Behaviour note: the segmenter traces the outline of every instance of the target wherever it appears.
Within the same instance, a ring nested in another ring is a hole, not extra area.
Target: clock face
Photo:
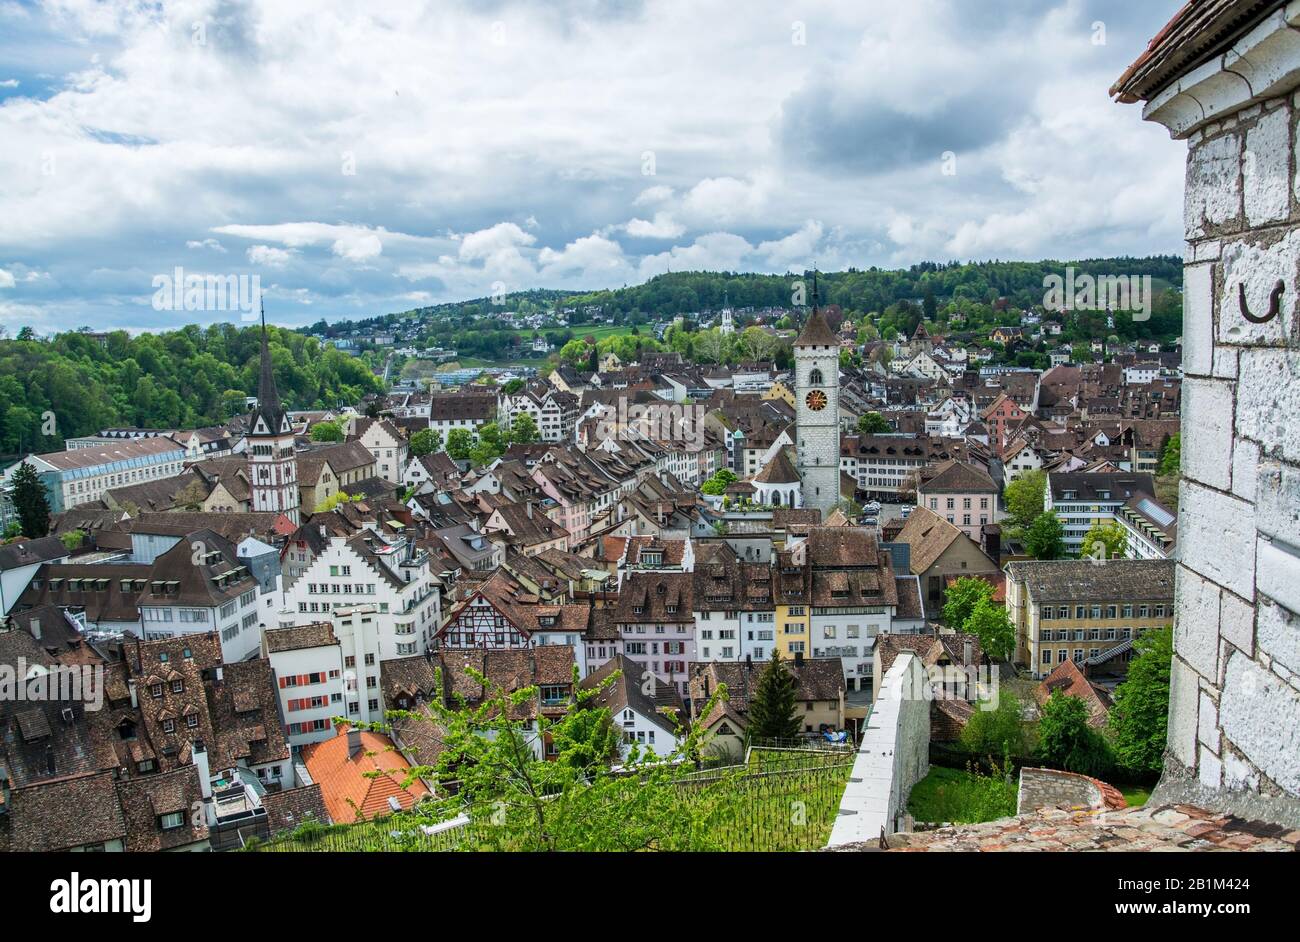
[[[813,390],[807,394],[806,403],[809,409],[813,411],[820,411],[826,408],[828,404],[828,399],[826,393],[820,390]]]

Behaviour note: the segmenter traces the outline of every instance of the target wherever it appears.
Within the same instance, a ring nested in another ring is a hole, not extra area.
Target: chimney
[[[963,665],[971,665],[973,654],[973,649],[972,642],[967,638],[963,643],[963,662],[962,660]]]
[[[192,742],[192,762],[198,774],[202,795],[205,801],[211,800],[212,796],[211,778],[209,760],[204,741],[197,739]]]
[[[354,728],[348,728],[347,735],[348,755],[350,760],[356,757],[362,751],[361,730]]]
[[[747,653],[745,657],[746,666],[748,670],[752,671],[753,667],[752,660],[752,655]]]
[[[533,517],[533,502],[531,499],[526,501],[526,512],[527,518],[531,520]]]
[[[35,640],[41,640],[42,634],[40,620],[34,617],[30,622],[30,633]]]

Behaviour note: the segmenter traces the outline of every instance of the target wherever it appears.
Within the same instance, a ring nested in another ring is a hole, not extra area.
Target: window
[[[172,812],[160,815],[160,829],[165,830],[170,830],[180,828],[184,822],[184,812]]]
[[[151,695],[155,698],[161,698],[164,693],[164,688],[163,684],[159,683],[157,684],[151,685],[150,690]]]
[[[175,732],[175,721],[172,719],[167,719],[162,721],[162,728],[164,733],[171,733]]]
[[[172,682],[171,687],[172,692],[176,693],[180,693],[184,691],[184,680],[176,680]]]

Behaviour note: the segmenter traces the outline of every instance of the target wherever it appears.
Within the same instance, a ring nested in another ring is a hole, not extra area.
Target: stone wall
[[[874,841],[895,832],[904,813],[912,786],[929,772],[930,706],[929,680],[920,659],[909,651],[898,656],[882,681],[880,694],[873,706],[840,807],[828,847]]]
[[[1300,171],[1296,159],[1300,90],[1300,3],[1292,2],[1234,46],[1152,101],[1146,115],[1165,124],[1189,144],[1185,214],[1187,247],[1183,346],[1184,394],[1174,657],[1166,771],[1156,798],[1179,798],[1283,823],[1300,821],[1300,475]],[[1246,316],[1265,316],[1277,298],[1277,315],[1259,324]]]

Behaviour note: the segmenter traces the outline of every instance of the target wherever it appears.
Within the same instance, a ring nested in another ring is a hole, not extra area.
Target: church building
[[[294,431],[288,416],[280,401],[274,378],[266,331],[265,316],[263,311],[261,340],[258,403],[248,435],[248,445],[251,509],[255,512],[280,512],[289,517],[295,524],[299,523],[299,497]]]

